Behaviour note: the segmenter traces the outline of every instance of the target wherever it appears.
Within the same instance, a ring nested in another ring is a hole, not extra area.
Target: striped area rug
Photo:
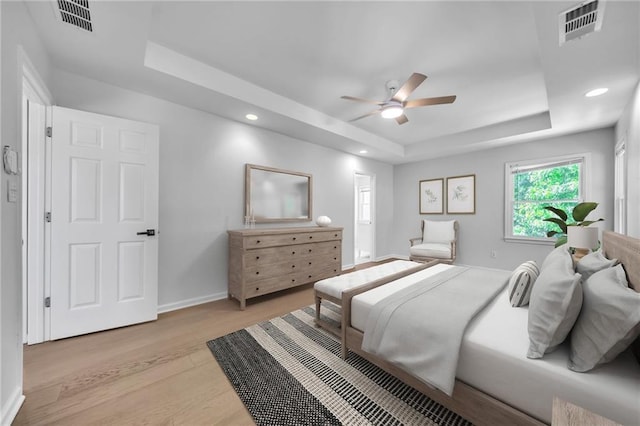
[[[345,362],[340,356],[340,342],[334,335],[314,326],[315,308],[310,306],[207,342],[208,346],[224,371],[239,396],[258,425],[288,426],[311,425],[435,425],[468,426],[469,422],[355,354],[351,353]],[[335,319],[335,313],[323,304],[323,319]]]

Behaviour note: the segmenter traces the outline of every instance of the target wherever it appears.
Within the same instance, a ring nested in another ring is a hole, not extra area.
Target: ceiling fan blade
[[[379,110],[374,110],[364,115],[357,117],[353,119],[349,120],[349,122],[351,122],[365,118],[372,115],[378,114],[381,111]]]
[[[360,102],[368,103],[378,105],[382,105],[385,103],[380,101],[375,101],[361,98],[349,96],[341,96],[342,99],[350,100]]]
[[[456,95],[451,95],[453,96],[448,96],[427,98],[412,100],[404,102],[404,108],[413,108],[423,106],[443,104],[453,103],[456,99]]]
[[[404,102],[411,93],[427,78],[425,75],[418,73],[413,73],[409,79],[402,85],[392,97],[391,99],[400,102]]]
[[[409,121],[408,120],[407,115],[403,114],[398,117],[396,117],[396,120],[399,125],[403,124]]]

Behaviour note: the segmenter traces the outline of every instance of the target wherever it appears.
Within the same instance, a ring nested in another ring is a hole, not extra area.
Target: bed
[[[627,349],[612,362],[600,366],[587,373],[578,373],[567,368],[569,347],[566,342],[553,352],[545,355],[543,359],[530,359],[525,356],[529,342],[527,330],[527,308],[512,308],[506,289],[500,291],[474,318],[464,332],[458,360],[455,383],[451,395],[433,387],[396,365],[363,350],[364,330],[372,308],[375,304],[400,288],[425,277],[445,271],[451,265],[438,265],[383,285],[380,281],[343,292],[342,340],[344,358],[350,350],[393,374],[431,398],[479,425],[513,424],[536,425],[551,423],[552,398],[558,397],[622,424],[640,424],[640,362],[632,348]],[[640,240],[606,231],[603,236],[603,253],[610,259],[617,258],[624,267],[631,287],[640,294]]]

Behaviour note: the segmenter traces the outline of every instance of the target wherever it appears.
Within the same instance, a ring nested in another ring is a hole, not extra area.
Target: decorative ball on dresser
[[[316,224],[321,227],[325,227],[330,225],[331,223],[331,219],[327,216],[319,216],[316,220]]]

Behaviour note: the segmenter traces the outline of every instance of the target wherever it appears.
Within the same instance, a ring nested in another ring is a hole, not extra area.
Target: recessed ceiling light
[[[365,154],[369,152],[366,150],[360,150],[359,153],[361,154]]]
[[[249,113],[248,115],[247,113],[245,117],[249,120],[254,121],[258,119],[258,116],[254,114]]]
[[[598,88],[590,91],[585,94],[586,97],[592,97],[599,96],[607,92],[608,92],[608,88]]]

